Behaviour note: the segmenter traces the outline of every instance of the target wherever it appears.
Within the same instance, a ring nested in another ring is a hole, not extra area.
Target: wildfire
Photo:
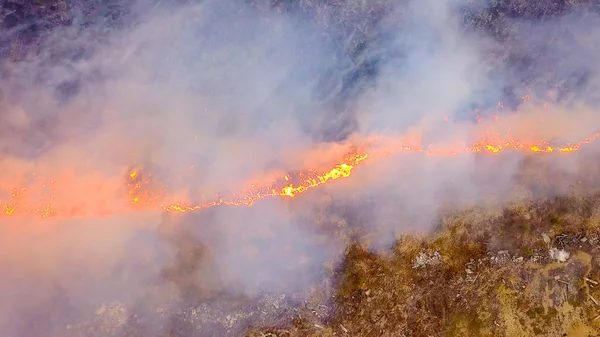
[[[244,192],[238,193],[228,198],[223,198],[204,204],[190,206],[180,203],[169,205],[162,205],[160,206],[163,211],[173,211],[184,212],[197,210],[211,207],[219,205],[243,205],[250,206],[256,201],[268,197],[280,196],[283,197],[293,197],[312,188],[323,184],[329,181],[347,177],[351,174],[353,168],[358,164],[368,158],[368,154],[356,155],[346,158],[345,162],[337,165],[330,170],[324,173],[320,173],[316,171],[311,171],[304,173],[300,173],[296,179],[299,183],[295,184],[289,183],[284,186],[279,188],[275,187],[276,183],[271,186],[259,188],[253,186]],[[288,175],[284,177],[285,182],[289,182],[292,178]]]
[[[267,186],[250,185],[249,189],[224,197],[217,196],[213,201],[200,204],[188,204],[181,202],[166,204],[160,201],[164,199],[157,188],[151,184],[150,175],[143,173],[140,169],[132,170],[128,173],[126,185],[128,189],[127,196],[129,205],[124,205],[120,208],[107,210],[106,205],[96,206],[103,209],[100,214],[105,215],[123,211],[142,208],[160,210],[164,212],[186,212],[199,210],[221,205],[249,206],[258,200],[270,197],[294,197],[308,190],[334,180],[349,177],[355,167],[368,159],[372,160],[401,153],[421,153],[432,156],[454,156],[466,153],[483,153],[496,154],[509,150],[530,153],[568,153],[578,151],[583,145],[588,144],[600,137],[600,133],[596,133],[580,142],[563,146],[556,146],[544,141],[533,143],[526,143],[513,139],[503,141],[491,139],[485,139],[467,147],[448,150],[430,146],[426,147],[418,146],[401,145],[377,150],[364,148],[349,156],[329,170],[322,171],[314,170],[303,172],[293,176],[289,175],[284,176],[281,180]],[[78,215],[77,207],[54,206],[51,199],[31,208],[31,199],[24,200],[22,196],[28,191],[24,188],[13,190],[9,199],[0,203],[4,216],[13,216],[19,214],[28,214],[44,217]]]

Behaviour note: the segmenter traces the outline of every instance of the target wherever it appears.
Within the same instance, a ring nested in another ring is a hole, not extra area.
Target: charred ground
[[[560,57],[565,45],[572,45],[573,54],[593,57],[597,52],[591,47],[579,44],[573,38],[580,26],[571,27],[573,22],[592,20],[591,24],[597,24],[598,4],[594,0],[566,1],[539,0],[535,1],[514,0],[470,2],[459,9],[463,30],[492,38],[496,44],[487,51],[490,75],[500,86],[482,89],[488,93],[484,99],[478,98],[465,102],[461,111],[448,111],[457,119],[468,120],[495,113],[494,108],[501,101],[506,112],[514,111],[522,104],[524,95],[544,97],[549,89],[557,92],[553,98],[545,97],[546,102],[563,102],[590,85],[589,80],[594,74],[593,64],[582,62],[561,62]],[[315,88],[314,99],[323,109],[323,115],[306,117],[300,110],[296,117],[301,128],[318,141],[334,142],[346,139],[357,127],[359,110],[356,106],[356,98],[374,86],[382,66],[391,60],[398,61],[405,57],[402,48],[388,48],[390,32],[399,27],[382,23],[388,21],[395,22],[396,8],[402,8],[401,3],[386,0],[368,1],[240,1],[248,11],[277,11],[319,26],[326,32],[330,43],[336,47],[330,56],[340,61],[335,67],[324,72],[319,87]],[[119,0],[103,1],[50,0],[42,1],[3,0],[1,4],[0,56],[4,61],[17,62],[36,57],[43,51],[50,54],[49,65],[76,63],[95,52],[76,44],[67,50],[53,50],[51,33],[65,27],[75,27],[69,33],[74,37],[88,30],[97,29],[100,36],[128,25],[135,25],[140,12],[188,4],[192,1]],[[55,89],[57,99],[66,100],[75,95],[82,82],[97,74],[82,74],[60,83],[47,83]],[[557,22],[553,29],[544,26],[533,28],[545,22]],[[47,124],[46,129],[52,129],[51,118],[41,122]],[[11,76],[5,67],[2,76]]]
[[[550,163],[527,158],[515,177],[515,192],[521,201],[499,208],[454,209],[442,215],[434,234],[405,234],[388,250],[378,251],[371,246],[370,234],[360,222],[365,220],[354,205],[340,205],[323,193],[323,213],[320,222],[312,224],[326,237],[337,237],[348,245],[341,265],[324,263],[322,281],[296,294],[263,293],[254,297],[237,296],[219,288],[219,281],[210,274],[214,268],[209,251],[184,231],[171,229],[167,219],[162,234],[167,243],[177,248],[175,262],[165,268],[160,281],[149,289],[145,299],[130,309],[119,303],[107,303],[82,321],[45,313],[68,311],[68,302],[57,289],[44,308],[34,310],[23,322],[23,333],[30,336],[53,332],[69,336],[215,336],[244,334],[248,336],[528,336],[589,336],[600,334],[600,273],[597,266],[600,255],[600,196],[597,175],[600,170],[598,158],[590,157],[575,177],[567,176]],[[592,1],[515,1],[496,1],[493,5],[465,11],[465,29],[481,30],[493,36],[507,50],[500,58],[496,72],[514,74],[497,97],[489,101],[492,106],[500,99],[512,110],[518,106],[522,89],[543,80],[539,88],[559,87],[558,100],[568,97],[571,88],[586,86],[586,69],[577,69],[567,77],[545,78],[546,70],[530,55],[538,49],[510,49],[510,43],[524,43],[527,26],[516,25],[512,18],[540,21],[558,18],[577,11],[595,13],[598,5]],[[127,10],[127,2],[59,1],[29,1],[5,0],[2,4],[2,43],[0,51],[6,62],[18,62],[37,52],[50,30],[76,22],[84,29],[100,20],[118,26]],[[372,1],[363,12],[348,10],[359,6],[359,0],[330,3],[331,15],[338,23],[338,39],[350,68],[340,79],[343,83],[331,102],[333,114],[351,110],[351,97],[358,91],[368,88],[382,56],[377,53],[378,36],[371,28],[385,13],[388,1]],[[354,123],[350,112],[338,124],[308,128],[317,138],[329,140],[343,139]],[[185,300],[172,307],[159,294],[165,283],[175,286]],[[312,2],[277,1],[272,5],[282,10],[304,10],[309,17]],[[56,89],[61,99],[68,99],[70,90],[76,90],[77,81],[58,85]],[[552,248],[570,253],[566,262],[557,262],[549,256]],[[86,55],[78,50],[56,56],[75,60]],[[398,217],[398,225],[406,220]]]

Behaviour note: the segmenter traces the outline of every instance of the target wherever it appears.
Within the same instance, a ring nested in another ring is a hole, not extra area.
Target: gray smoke
[[[0,217],[0,294],[0,327],[7,336],[57,336],[107,302],[116,301],[141,311],[190,305],[236,295],[252,296],[267,292],[300,293],[325,279],[324,264],[335,264],[351,236],[347,227],[368,232],[375,247],[387,247],[402,232],[432,230],[440,211],[452,206],[499,205],[531,195],[514,195],[514,175],[522,164],[522,156],[510,152],[494,157],[470,153],[454,157],[434,157],[421,154],[403,154],[364,164],[342,183],[333,183],[291,199],[261,200],[251,207],[217,207],[189,214],[163,214],[159,210],[133,212],[121,207],[127,203],[126,174],[131,167],[143,167],[164,190],[167,202],[201,203],[214,200],[215,194],[242,191],[254,182],[260,185],[306,169],[327,168],[369,137],[381,137],[375,148],[397,148],[399,144],[432,144],[440,148],[463,148],[489,134],[515,135],[529,142],[544,139],[575,143],[597,131],[598,15],[586,4],[576,7],[510,2],[476,3],[464,1],[285,1],[277,2],[221,0],[197,2],[142,1],[97,3],[91,1],[57,2],[40,7],[12,2],[4,6],[0,75],[0,202],[8,199],[15,188],[27,187],[29,203],[42,203],[34,195],[53,194],[53,206],[68,215],[97,207],[120,211],[104,219],[93,215],[45,219],[35,216]],[[565,159],[553,154],[546,159],[559,170],[576,176],[582,156]]]

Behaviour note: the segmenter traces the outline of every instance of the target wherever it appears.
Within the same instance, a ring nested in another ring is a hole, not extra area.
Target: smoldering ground
[[[18,188],[35,189],[37,176],[50,181],[53,207],[75,216],[80,209],[117,209],[128,202],[123,180],[130,166],[141,166],[166,188],[169,201],[203,202],[224,191],[235,191],[254,181],[269,181],[282,174],[332,164],[366,137],[374,135],[451,148],[476,141],[486,131],[517,134],[530,140],[562,138],[575,142],[597,130],[595,86],[598,18],[589,8],[563,9],[541,15],[513,15],[529,9],[515,4],[475,5],[465,2],[416,1],[403,3],[350,1],[341,3],[306,2],[269,4],[260,2],[210,1],[196,4],[128,3],[128,13],[106,20],[92,12],[95,7],[72,3],[72,23],[35,36],[33,47],[17,44],[18,63],[6,60],[2,66],[0,144],[3,194]],[[2,219],[1,267],[8,276],[2,279],[1,328],[14,336],[60,335],[113,300],[121,305],[108,330],[96,329],[95,334],[127,334],[131,324],[147,335],[160,334],[171,328],[169,315],[153,315],[153,321],[139,323],[134,317],[163,308],[170,313],[183,306],[279,291],[300,302],[309,285],[318,284],[327,277],[324,265],[335,264],[352,235],[346,228],[359,228],[373,234],[378,247],[386,246],[405,230],[431,231],[438,212],[449,204],[455,207],[480,204],[495,192],[494,205],[508,203],[523,157],[514,154],[489,159],[471,154],[447,159],[415,154],[368,163],[348,179],[292,199],[258,201],[252,208],[219,207],[177,217],[149,211],[97,219],[92,217],[41,219],[31,216]],[[546,159],[566,178],[578,175],[581,156],[566,160],[554,154]],[[22,25],[5,25],[6,41],[23,36]],[[499,116],[499,122],[472,123],[473,116]],[[182,334],[201,333],[195,324]],[[565,193],[565,186],[551,193]]]

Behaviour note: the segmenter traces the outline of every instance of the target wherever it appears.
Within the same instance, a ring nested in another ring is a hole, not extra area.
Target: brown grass
[[[270,333],[279,336],[592,336],[600,334],[600,307],[593,299],[600,301],[600,283],[600,273],[597,267],[600,256],[600,217],[600,194],[589,185],[589,173],[596,171],[598,165],[593,163],[583,167],[585,174],[581,179],[574,179],[570,192],[557,197],[518,202],[501,209],[473,209],[442,216],[437,232],[423,237],[408,235],[401,237],[390,252],[375,252],[359,242],[348,246],[343,263],[336,270],[334,276],[335,294],[332,305],[334,309],[328,319],[317,323],[313,320],[297,321],[289,327],[269,328],[255,327],[248,330],[247,336],[266,336]],[[553,185],[541,177],[544,171],[522,171],[521,186],[535,194],[543,194]],[[421,252],[440,252],[442,264],[413,269],[414,259]],[[567,250],[572,255],[565,264],[548,259],[549,246]],[[551,239],[550,244],[544,241],[544,234]]]

